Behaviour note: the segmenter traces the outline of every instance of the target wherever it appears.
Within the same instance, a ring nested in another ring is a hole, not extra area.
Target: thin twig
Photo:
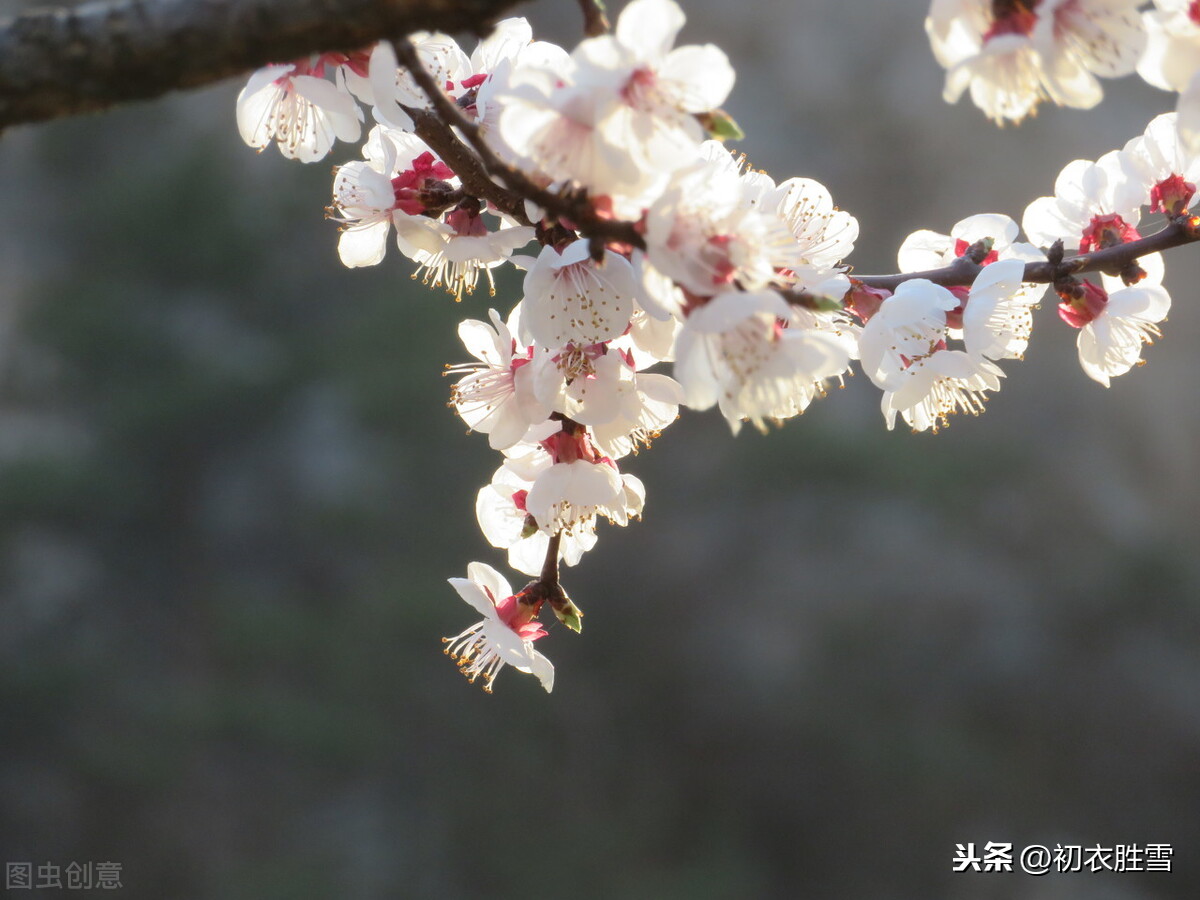
[[[445,124],[458,130],[474,150],[482,166],[492,177],[500,179],[510,190],[542,207],[546,212],[566,221],[573,227],[586,234],[644,249],[645,241],[633,223],[602,218],[594,210],[584,194],[565,195],[550,191],[537,184],[522,172],[506,164],[486,143],[477,124],[469,120],[458,106],[453,103],[421,63],[414,47],[407,40],[396,43],[396,58],[411,74]]]
[[[1051,284],[1061,275],[1077,275],[1097,271],[1115,275],[1131,262],[1146,255],[1193,243],[1200,240],[1199,222],[1186,216],[1169,223],[1161,230],[1145,238],[1088,253],[1067,257],[1057,266],[1049,262],[1033,262],[1026,265],[1022,278],[1023,282]],[[943,286],[970,286],[984,267],[964,258],[960,258],[943,268],[919,272],[884,275],[853,275],[855,279],[870,287],[894,291],[903,282],[915,279],[925,279]]]
[[[584,34],[589,37],[594,37],[606,34],[610,29],[603,0],[578,0],[584,19]]]

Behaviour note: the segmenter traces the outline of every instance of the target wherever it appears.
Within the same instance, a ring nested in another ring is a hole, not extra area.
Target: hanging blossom
[[[1019,121],[1033,112],[1042,100],[1077,108],[1091,108],[1101,101],[1103,93],[1097,77],[1118,77],[1134,71],[1146,40],[1137,8],[1143,0],[933,0],[925,26],[936,59],[947,71],[943,99],[953,104],[969,89],[973,102],[996,122]]]
[[[812,397],[822,393],[825,380],[840,377],[849,367],[852,343],[835,330],[820,330],[795,317],[790,306],[774,291],[722,293],[688,314],[677,342],[675,375],[683,389],[686,405],[699,410],[718,405],[735,435],[744,419],[763,431],[767,420],[778,421],[803,411]]]
[[[468,198],[438,218],[397,214],[393,219],[398,245],[404,254],[419,264],[414,276],[430,287],[443,287],[459,301],[464,293],[472,293],[477,286],[481,272],[487,277],[490,296],[495,294],[495,287],[492,272],[509,258],[513,252],[529,243],[534,237],[533,227],[516,225],[502,215],[497,216],[496,230],[491,229],[490,213],[478,199]]]
[[[543,567],[552,535],[540,526],[527,509],[527,497],[538,476],[553,464],[552,457],[534,443],[515,448],[493,475],[491,482],[478,492],[476,504],[476,516],[482,532],[491,545],[507,551],[509,567],[532,576],[538,575]],[[584,552],[594,547],[597,538],[593,520],[590,526],[579,527],[561,535],[558,547],[558,561],[570,566],[578,564]]]
[[[453,578],[448,580],[463,600],[483,616],[482,620],[454,637],[443,639],[446,654],[455,660],[460,670],[472,683],[482,678],[484,691],[490,693],[496,676],[506,664],[526,674],[534,674],[547,692],[553,691],[554,667],[546,657],[533,648],[533,642],[548,634],[536,619],[542,602],[529,603],[525,591],[514,595],[506,579],[491,567],[483,563],[474,562],[469,565],[467,579]]]
[[[602,455],[584,428],[573,426],[556,432],[538,443],[551,462],[537,473],[525,501],[527,511],[541,529],[552,535],[558,533],[570,534],[581,529],[593,529],[598,516],[620,526],[626,525],[631,517],[640,516],[644,504],[645,492],[640,480],[631,475],[621,473],[614,460]],[[535,454],[532,466],[544,465],[540,454]]]
[[[952,336],[960,336],[965,326],[967,298],[973,298],[969,319],[976,324],[986,314],[989,320],[986,330],[975,327],[973,340],[980,349],[977,353],[991,359],[1021,358],[1027,346],[1033,323],[1032,311],[1047,289],[1044,284],[1022,283],[1010,290],[1011,274],[1017,267],[1007,267],[993,272],[985,279],[976,281],[973,287],[952,287],[948,289],[960,300],[959,306],[947,312],[947,326]],[[1046,254],[1029,244],[1015,241],[1020,229],[1010,217],[998,214],[977,214],[961,220],[953,226],[948,236],[925,229],[909,234],[897,252],[900,272],[919,272],[946,266],[972,252],[982,251],[981,265],[988,267],[1002,260],[1015,260],[1025,263],[1044,261]],[[996,299],[984,301],[982,291],[985,284]],[[1004,272],[1002,290],[991,279],[1000,278],[999,272]]]
[[[243,140],[250,146],[261,150],[274,141],[284,157],[312,163],[325,157],[336,140],[352,142],[359,138],[362,113],[341,79],[337,85],[321,76],[331,57],[350,60],[338,54],[325,54],[311,64],[306,60],[289,64],[268,66],[254,73],[238,96],[236,107],[238,128]]]
[[[1169,294],[1161,285],[1163,267],[1160,253],[1141,258],[1144,275],[1140,282],[1128,287],[1118,278],[1102,275],[1102,286],[1086,280],[1069,291],[1060,292],[1059,316],[1065,323],[1078,330],[1077,345],[1079,362],[1086,375],[1106,387],[1110,386],[1111,378],[1123,375],[1142,362],[1143,347],[1161,336],[1159,325],[1167,316],[1171,303]]]
[[[519,304],[510,316],[509,323],[503,322],[495,310],[489,310],[491,325],[477,320],[466,320],[459,325],[458,333],[467,350],[478,361],[447,367],[447,374],[463,374],[452,390],[450,403],[470,429],[488,434],[492,449],[503,450],[519,442],[531,427],[545,421],[553,409],[539,400],[534,389],[532,369],[528,368],[533,352],[533,347],[520,348],[513,336],[519,317]]]
[[[864,372],[884,393],[880,405],[889,429],[893,428],[898,413],[915,431],[937,430],[948,425],[949,416],[962,411],[975,415],[983,411],[987,392],[998,391],[1003,373],[992,360],[1019,355],[1028,337],[1023,315],[1012,315],[1013,298],[1020,289],[1024,263],[1016,259],[987,265],[976,279],[964,301],[946,289],[920,278],[903,282],[892,297],[885,298],[863,328],[860,351]],[[962,349],[950,349],[951,330],[948,316],[961,306]]]

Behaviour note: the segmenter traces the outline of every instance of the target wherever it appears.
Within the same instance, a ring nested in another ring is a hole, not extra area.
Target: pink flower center
[[[992,8],[993,16],[992,25],[982,37],[985,43],[995,37],[1012,34],[1022,36],[1031,34],[1037,22],[1037,14],[1032,11],[1040,0],[1033,0],[1029,3],[1018,0],[993,0]]]
[[[732,235],[714,235],[706,241],[700,252],[701,259],[712,273],[711,281],[715,288],[731,284],[735,280],[737,267],[730,257],[730,246],[734,239]]]
[[[846,294],[843,302],[846,309],[855,315],[865,324],[879,309],[883,301],[891,296],[891,292],[883,289],[870,288],[861,283],[852,282],[851,290]]]
[[[1196,186],[1184,180],[1181,175],[1173,174],[1167,178],[1159,182],[1152,188],[1150,197],[1151,203],[1151,212],[1162,212],[1167,214],[1176,215],[1182,214],[1187,209],[1196,190]],[[1195,6],[1200,0],[1196,0]]]
[[[955,329],[962,329],[963,325],[963,317],[965,306],[969,297],[969,289],[967,286],[958,285],[948,287],[948,290],[960,301],[958,306],[953,309],[946,312],[946,324],[948,328]]]
[[[396,208],[410,215],[419,215],[425,211],[427,205],[421,194],[435,187],[450,187],[444,183],[455,175],[453,171],[443,162],[435,158],[431,152],[426,151],[412,161],[412,167],[393,178],[392,183]]]
[[[1115,213],[1106,215],[1095,215],[1082,234],[1080,244],[1080,252],[1085,253],[1098,249],[1103,249],[1139,239],[1141,236],[1135,228],[1124,221],[1120,215]]]
[[[1200,0],[1191,0],[1187,13],[1189,19],[1198,25],[1200,25]]]
[[[649,106],[657,83],[656,73],[648,67],[643,67],[634,71],[620,92],[620,96],[626,104],[635,108],[643,109]]]
[[[445,219],[446,224],[453,228],[457,236],[464,237],[483,237],[489,233],[481,215],[460,207],[449,213]]]
[[[1074,297],[1062,296],[1063,300],[1058,307],[1059,317],[1070,326],[1078,329],[1095,320],[1106,308],[1108,301],[1108,294],[1103,288],[1085,280],[1081,286],[1080,296]]]

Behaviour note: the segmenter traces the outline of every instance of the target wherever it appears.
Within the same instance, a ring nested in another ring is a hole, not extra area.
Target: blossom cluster
[[[486,541],[507,553],[509,567],[535,579],[518,592],[492,567],[476,562],[452,586],[484,617],[445,646],[467,677],[489,685],[504,664],[534,675],[550,691],[554,669],[532,644],[547,634],[538,619],[544,605],[576,632],[582,615],[558,584],[559,565],[574,566],[596,543],[599,520],[622,526],[643,513],[645,486],[622,467],[676,419],[680,406],[719,410],[735,435],[746,421],[760,430],[800,414],[858,366],[881,393],[884,421],[937,432],[955,412],[979,413],[1004,374],[999,363],[1023,356],[1045,283],[1029,282],[1026,270],[1068,247],[1087,253],[1138,239],[1142,207],[1183,217],[1193,200],[1197,160],[1174,114],[1161,117],[1123,150],[1066,167],[1052,196],[1035,201],[1024,214],[1025,243],[1015,221],[997,213],[968,217],[943,234],[922,229],[907,238],[897,256],[902,273],[971,272],[970,279],[902,278],[893,292],[851,275],[847,261],[859,236],[859,225],[815,179],[796,177],[777,182],[726,148],[737,127],[721,108],[735,81],[727,56],[715,46],[674,46],[685,16],[673,0],[631,0],[611,32],[586,39],[572,50],[535,40],[525,19],[505,19],[469,55],[447,34],[422,33],[348,54],[332,53],[259,71],[238,97],[238,126],[246,143],[306,162],[324,159],[336,141],[356,142],[370,119],[360,158],[336,167],[328,215],[341,227],[337,251],[346,267],[376,266],[392,241],[426,283],[463,298],[504,264],[523,271],[522,299],[509,309],[459,324],[466,361],[449,365],[452,409],[503,458],[475,505]],[[1094,76],[1132,71],[1143,56],[1146,27],[1125,0],[993,3],[935,0],[928,24],[936,55],[948,67],[947,98],[966,90],[995,118],[1021,118],[1042,98],[1090,106],[1100,95]],[[1134,365],[1168,309],[1160,258],[1148,257],[1095,284],[1064,273],[1054,279],[1062,320],[1079,330],[1079,359],[1087,375],[1105,384]],[[1175,69],[1179,28],[1162,0],[1160,64]]]
[[[1192,152],[1200,151],[1200,4],[1192,0],[1154,0],[1153,9],[1142,10],[1146,0],[933,0],[925,25],[935,58],[947,70],[943,97],[953,104],[967,91],[975,104],[996,122],[1018,121],[1034,113],[1042,100],[1083,110],[1098,105],[1104,94],[1099,80],[1136,73],[1151,85],[1178,94],[1178,125],[1181,137]]]

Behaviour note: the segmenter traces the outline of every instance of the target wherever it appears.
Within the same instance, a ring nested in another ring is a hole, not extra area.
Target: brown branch
[[[521,0],[110,0],[69,9],[41,9],[0,21],[0,131],[11,125],[100,110],[120,102],[153,98],[177,89],[195,88],[275,62],[287,62],[322,51],[353,51],[421,29],[485,33],[498,17]]]
[[[578,192],[567,194],[556,193],[539,185],[522,172],[508,165],[488,146],[479,129],[445,93],[421,63],[411,42],[401,40],[395,46],[397,59],[409,72],[430,101],[437,115],[445,125],[452,126],[462,134],[475,152],[481,165],[489,175],[500,180],[519,197],[531,200],[549,214],[562,220],[590,237],[627,244],[644,249],[645,242],[633,223],[603,218],[597,214],[585,195]]]
[[[1057,266],[1048,261],[1028,263],[1022,278],[1023,282],[1050,284],[1063,275],[1078,275],[1096,271],[1114,275],[1139,257],[1200,241],[1200,222],[1185,216],[1168,223],[1162,230],[1142,239],[1066,258]],[[962,257],[943,268],[919,272],[884,275],[852,275],[854,279],[870,287],[893,291],[903,282],[915,279],[925,279],[943,286],[970,286],[984,267]]]
[[[594,37],[606,34],[610,29],[610,24],[606,16],[604,0],[578,0],[584,20],[584,31],[586,36]]]

